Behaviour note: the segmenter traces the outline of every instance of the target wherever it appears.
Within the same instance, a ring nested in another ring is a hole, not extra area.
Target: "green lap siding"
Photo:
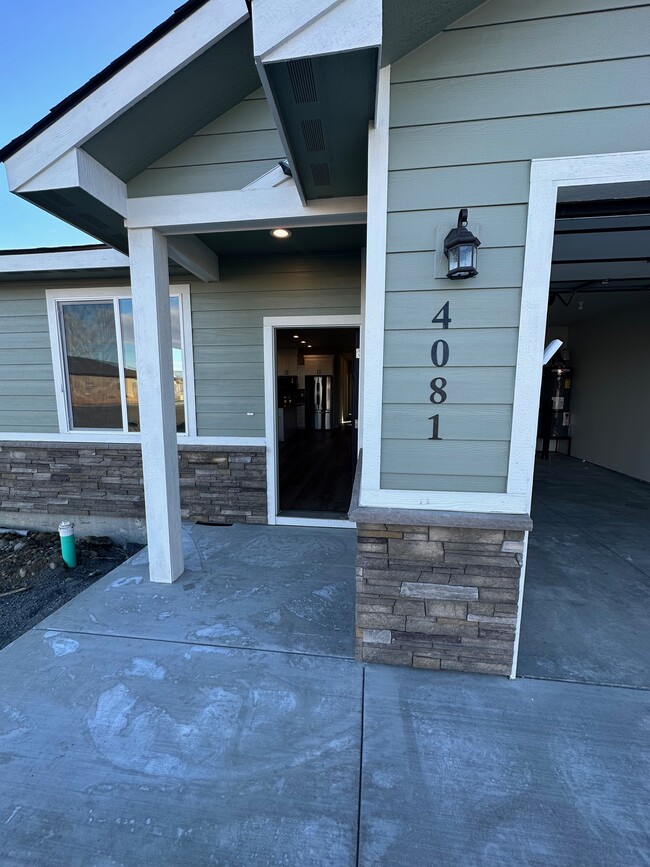
[[[220,191],[241,189],[277,165],[284,156],[284,151],[267,101],[260,92],[256,92],[150,166],[128,184],[129,196],[134,197]]]
[[[381,484],[386,489],[497,492],[506,490],[531,159],[650,149],[650,61],[649,56],[650,5],[620,0],[491,0],[392,66],[387,234],[386,299]],[[455,223],[460,207],[469,207],[469,225],[481,238],[477,278],[455,283],[446,279],[440,265],[434,274],[437,243]],[[443,368],[432,365],[431,344],[443,338],[449,345],[449,361]],[[431,321],[448,300],[451,321],[447,330]],[[432,404],[435,388],[442,388],[444,379],[445,402]],[[439,414],[439,441],[431,440],[434,414]]]
[[[210,284],[192,283],[192,319],[197,420],[197,431],[200,436],[265,436],[264,392],[263,318],[275,316],[358,315],[360,311],[361,251],[353,254],[300,257],[259,257],[248,259],[222,259],[220,263],[221,282]]]
[[[44,289],[3,286],[0,290],[0,432],[45,433],[58,433],[58,426],[45,294]]]

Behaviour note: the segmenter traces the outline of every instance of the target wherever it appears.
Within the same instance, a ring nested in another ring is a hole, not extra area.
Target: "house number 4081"
[[[446,340],[438,339],[431,345],[431,360],[433,365],[438,368],[446,366],[449,360],[449,345]],[[431,403],[438,405],[444,403],[447,398],[446,388],[447,384],[447,378],[440,376],[435,376],[430,383],[431,393],[429,399]],[[447,301],[432,320],[432,323],[441,324],[443,329],[447,329],[451,321],[449,309],[449,301]],[[433,423],[432,436],[428,439],[433,440],[442,439],[439,435],[439,414],[435,414],[429,418]]]

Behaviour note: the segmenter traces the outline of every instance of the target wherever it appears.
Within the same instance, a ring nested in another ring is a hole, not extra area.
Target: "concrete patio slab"
[[[650,862],[650,793],[648,789],[648,693],[644,691],[528,680],[511,681],[477,675],[456,675],[369,666],[366,670],[360,842],[360,864],[369,867],[397,865],[528,867],[639,867]]]
[[[3,867],[90,867],[129,867],[137,865],[353,865],[356,860],[362,671],[354,662],[296,655],[34,630],[3,651],[0,686],[0,861]]]
[[[349,531],[196,527],[185,537],[188,572],[174,585],[149,584],[143,556],[124,565],[0,653],[0,867],[184,867],[270,865],[335,867],[407,865],[525,867],[640,867],[649,863],[650,844],[647,741],[649,692],[641,690],[367,666],[337,656],[352,633],[350,555],[354,541]]]
[[[173,586],[150,582],[145,550],[45,620],[40,626],[68,631],[158,639],[209,645],[287,651],[345,658],[354,658],[354,591],[355,533],[349,530],[235,525],[231,527],[191,526],[184,533],[186,572]]]

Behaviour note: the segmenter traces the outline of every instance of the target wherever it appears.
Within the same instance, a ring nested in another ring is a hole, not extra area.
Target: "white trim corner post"
[[[173,385],[172,345],[167,244],[165,237],[153,228],[130,229],[128,233],[136,352],[147,536],[149,557],[150,581],[171,583],[182,574],[184,568],[182,541],[176,421]]]

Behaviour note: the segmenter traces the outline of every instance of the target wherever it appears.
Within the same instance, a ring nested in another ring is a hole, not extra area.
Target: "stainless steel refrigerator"
[[[305,377],[307,412],[307,428],[314,430],[331,430],[333,426],[333,377],[329,375],[314,375]]]

